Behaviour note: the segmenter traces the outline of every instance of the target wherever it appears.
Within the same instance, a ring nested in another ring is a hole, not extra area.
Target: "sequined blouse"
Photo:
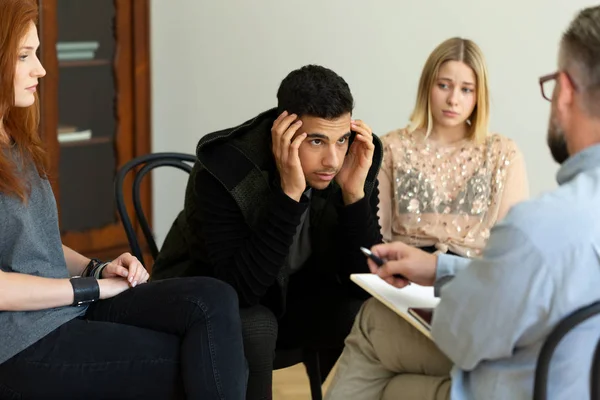
[[[521,152],[513,141],[499,134],[490,134],[482,144],[468,138],[451,144],[440,145],[426,138],[422,131],[408,132],[405,128],[388,133],[380,138],[385,146],[383,164],[379,174],[380,204],[379,216],[384,241],[401,241],[417,247],[434,246],[441,252],[451,251],[464,257],[475,257],[480,254],[488,239],[491,227],[504,216],[512,205],[527,198],[529,194],[525,165]]]

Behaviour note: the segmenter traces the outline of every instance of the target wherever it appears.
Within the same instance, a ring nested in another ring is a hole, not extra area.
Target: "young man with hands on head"
[[[337,360],[356,315],[366,296],[348,280],[351,273],[369,271],[359,247],[369,247],[382,242],[377,216],[378,199],[377,176],[382,160],[382,145],[367,123],[352,119],[354,101],[347,83],[336,73],[321,66],[307,65],[290,73],[281,83],[277,94],[278,106],[262,113],[241,125],[205,135],[198,143],[196,164],[189,179],[184,209],[173,224],[153,270],[153,279],[181,276],[201,275],[215,277],[232,285],[239,295],[246,357],[249,365],[248,399],[270,399],[271,393],[273,360],[276,349],[305,348],[319,351],[323,380]]]

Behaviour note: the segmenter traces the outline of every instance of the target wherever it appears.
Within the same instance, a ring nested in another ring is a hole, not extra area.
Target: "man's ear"
[[[557,78],[558,84],[556,90],[557,90],[556,97],[556,105],[557,111],[561,114],[563,114],[572,108],[575,100],[575,95],[576,89],[573,82],[569,76],[564,72],[560,72]]]

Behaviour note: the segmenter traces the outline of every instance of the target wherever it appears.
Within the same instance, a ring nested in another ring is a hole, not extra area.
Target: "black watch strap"
[[[74,296],[74,300],[71,306],[79,306],[99,300],[100,291],[98,282],[95,278],[91,277],[72,277],[70,281],[73,287]]]

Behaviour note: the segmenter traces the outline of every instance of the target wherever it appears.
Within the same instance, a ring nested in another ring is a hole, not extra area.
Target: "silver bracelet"
[[[94,272],[93,277],[97,279],[102,279],[101,275],[103,270],[110,262],[104,262],[95,269]]]

